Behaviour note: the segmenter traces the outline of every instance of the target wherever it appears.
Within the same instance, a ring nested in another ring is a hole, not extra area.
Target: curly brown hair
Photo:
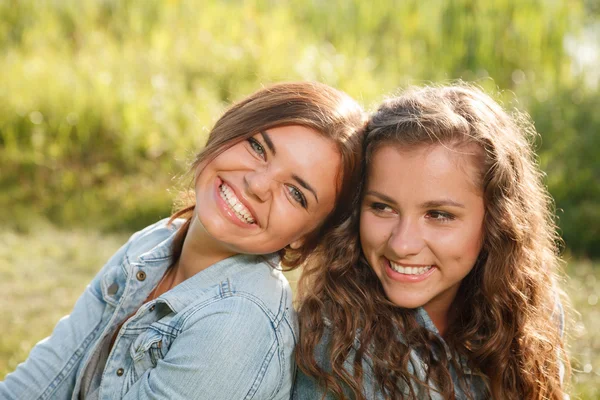
[[[348,200],[359,183],[363,150],[364,128],[366,116],[359,104],[347,94],[328,85],[316,82],[282,82],[265,87],[259,90],[230,106],[218,120],[210,132],[206,145],[196,156],[189,171],[195,171],[199,165],[207,163],[232,146],[253,136],[262,131],[282,126],[297,125],[312,129],[334,142],[341,157],[341,167],[337,178],[336,203],[335,208],[319,226],[308,235],[299,249],[292,249],[288,246],[280,251],[282,265],[289,270],[293,269],[302,264],[308,255],[318,246],[320,237],[332,227],[344,220],[352,210],[352,203]],[[177,218],[185,218],[186,222],[180,228],[173,244],[174,259],[178,259],[195,207],[193,196],[186,196],[184,192],[177,210],[171,217],[171,221]]]
[[[488,396],[498,399],[561,399],[564,393],[561,365],[569,369],[562,336],[561,295],[567,301],[557,284],[560,265],[558,254],[560,240],[556,232],[552,200],[544,186],[532,147],[536,133],[529,119],[520,112],[508,113],[491,98],[476,87],[461,83],[452,86],[411,88],[399,96],[385,101],[372,116],[366,128],[366,164],[381,145],[408,146],[442,144],[448,146],[475,144],[481,149],[481,186],[485,206],[483,246],[475,266],[462,281],[453,305],[454,314],[444,337],[452,351],[467,359],[469,366],[485,378]],[[417,398],[411,382],[419,381],[406,369],[411,349],[418,352],[428,367],[427,380],[416,382],[426,389],[431,378],[444,398],[454,398],[454,386],[446,357],[434,357],[434,352],[444,348],[438,338],[417,323],[413,310],[399,308],[388,300],[378,279],[361,254],[358,230],[360,192],[354,197],[355,211],[343,224],[323,238],[324,250],[311,255],[305,265],[299,284],[298,302],[300,326],[300,342],[297,347],[296,360],[302,371],[340,398],[345,399],[343,385],[358,399],[364,399],[362,359],[369,356],[378,386],[384,397],[392,399],[404,398],[404,392],[409,391],[408,398]],[[325,370],[314,359],[315,348],[322,338],[326,328],[330,331],[329,354],[330,370]],[[350,372],[344,367],[357,337],[359,341]],[[323,315],[330,321],[330,327],[325,328]]]

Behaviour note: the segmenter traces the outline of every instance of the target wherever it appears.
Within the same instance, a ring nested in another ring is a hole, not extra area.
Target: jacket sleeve
[[[141,399],[168,400],[201,399],[221,400],[242,399],[289,399],[294,369],[292,351],[288,360],[283,357],[280,346],[283,341],[269,317],[259,305],[246,298],[236,296],[217,300],[210,305],[210,312],[203,315],[182,331],[174,340],[164,358],[158,361],[156,367],[148,370],[134,383],[124,397],[125,400]]]
[[[102,277],[108,269],[121,263],[130,240],[128,243],[121,247],[101,270],[77,301],[70,315],[63,317],[58,323],[50,336],[42,340],[34,346],[25,362],[21,363],[14,372],[8,374],[0,384],[0,399],[6,400],[55,399],[70,399],[75,383],[75,375],[87,347],[91,344],[98,333],[105,304],[101,294],[101,283]]]

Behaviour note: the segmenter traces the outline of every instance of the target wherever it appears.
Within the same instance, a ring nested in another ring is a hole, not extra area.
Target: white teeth
[[[222,198],[230,207],[234,212],[234,213],[241,221],[250,224],[256,223],[250,212],[239,200],[231,188],[227,184],[223,183],[219,186],[221,199]]]
[[[406,267],[395,263],[390,261],[390,265],[393,270],[399,273],[409,275],[419,275],[423,274],[431,269],[432,267],[431,265],[422,267],[412,267],[408,266]]]

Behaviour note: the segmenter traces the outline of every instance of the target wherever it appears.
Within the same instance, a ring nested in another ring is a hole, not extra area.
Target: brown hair
[[[561,361],[569,369],[562,338],[562,311],[559,296],[563,294],[556,284],[559,267],[556,227],[554,222],[551,199],[542,183],[542,175],[537,166],[530,140],[536,136],[534,128],[523,114],[510,115],[481,90],[465,84],[452,86],[413,88],[383,103],[371,118],[366,129],[366,163],[381,145],[410,146],[442,144],[451,147],[475,143],[481,150],[481,184],[485,207],[483,246],[475,266],[462,282],[453,306],[454,314],[444,338],[453,351],[466,358],[470,367],[485,377],[489,397],[500,399],[562,399],[564,392],[561,380]],[[362,360],[368,353],[378,386],[385,397],[392,399],[403,398],[406,390],[412,399],[417,397],[411,381],[429,390],[427,382],[431,377],[444,398],[454,398],[454,387],[446,357],[435,358],[434,352],[444,348],[438,338],[416,322],[414,310],[399,308],[387,300],[380,282],[362,256],[358,239],[358,207],[341,228],[331,232],[323,239],[324,251],[314,255],[307,263],[299,284],[300,341],[296,355],[300,369],[341,398],[346,398],[341,385],[346,386],[356,399],[364,399]],[[331,371],[326,371],[314,360],[314,352],[325,331],[323,314],[331,321],[328,354]],[[407,371],[410,350],[417,351],[427,366],[427,379],[421,383]],[[354,345],[357,355],[352,359],[353,373],[343,368]],[[359,345],[352,344],[360,330]],[[402,333],[403,341],[398,340],[398,330]]]
[[[281,126],[298,125],[313,129],[335,143],[341,157],[341,165],[336,196],[337,201],[336,206],[323,223],[305,239],[301,248],[292,250],[289,246],[281,250],[282,265],[289,269],[296,267],[302,263],[310,252],[316,248],[319,236],[345,218],[352,211],[352,206],[348,200],[359,183],[363,143],[363,132],[365,117],[361,107],[347,94],[324,84],[313,82],[293,82],[277,84],[263,88],[229,107],[216,123],[210,132],[205,148],[197,154],[189,170],[194,171],[199,165],[209,162],[230,147],[253,136],[262,131]],[[196,205],[192,203],[185,204],[171,216],[171,221],[177,218],[185,218],[186,222],[182,225],[174,242],[174,257],[178,259]]]

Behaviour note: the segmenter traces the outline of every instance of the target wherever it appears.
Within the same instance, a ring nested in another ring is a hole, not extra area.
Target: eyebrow
[[[276,150],[274,145],[270,137],[266,131],[261,131],[260,134],[262,137],[267,146],[274,156],[276,154]]]
[[[293,173],[292,178],[297,181],[299,185],[300,185],[311,192],[314,196],[318,204],[319,203],[318,198],[318,197],[315,190],[304,180],[298,176],[294,174]]]
[[[397,204],[395,200],[388,196],[379,192],[372,190],[370,190],[365,193],[365,196],[368,195],[374,196],[388,203],[395,205]]]
[[[433,208],[437,208],[445,206],[457,207],[462,208],[466,208],[464,204],[448,199],[442,199],[438,200],[428,201],[421,204],[420,207],[426,209]],[[376,197],[384,201],[393,205],[396,205],[397,203],[394,199],[386,195],[376,191],[370,190],[365,193],[365,195],[370,195]]]
[[[466,208],[464,204],[448,199],[440,199],[442,200],[438,200],[430,201],[426,202],[421,205],[422,208],[437,208],[445,206],[464,208]]]

